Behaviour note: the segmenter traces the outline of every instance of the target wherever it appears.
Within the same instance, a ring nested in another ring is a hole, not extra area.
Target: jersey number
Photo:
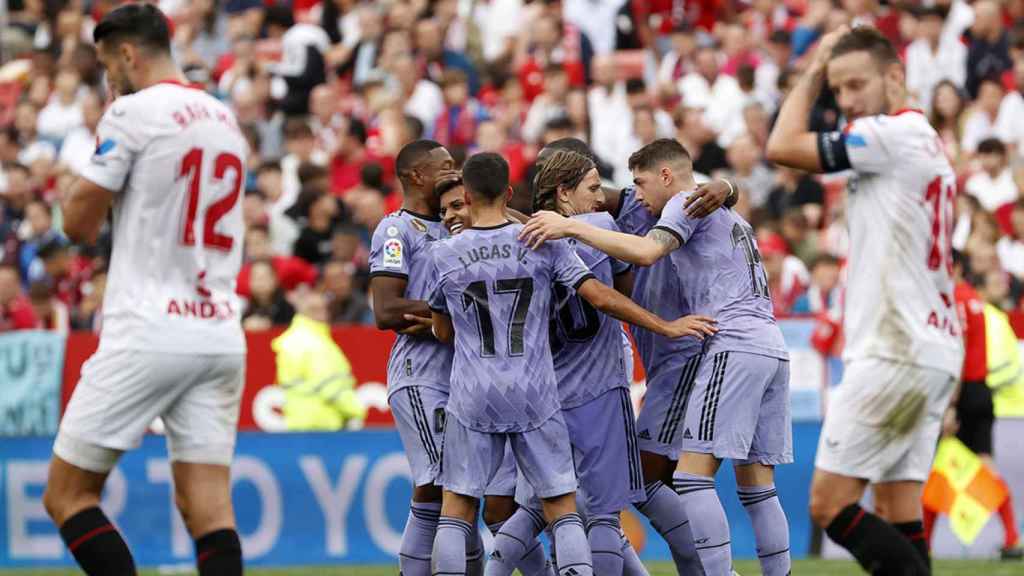
[[[733,247],[741,247],[744,252],[748,266],[754,295],[759,297],[770,298],[767,276],[763,267],[761,256],[755,242],[752,228],[735,223],[732,229],[732,239]]]
[[[581,299],[578,295],[570,293],[568,288],[560,284],[554,284],[554,291],[555,301],[563,304],[556,314],[552,315],[551,324],[551,339],[553,352],[559,352],[564,345],[561,336],[568,342],[578,343],[587,342],[597,335],[601,326],[599,312],[585,300]],[[573,313],[574,308],[579,314]],[[578,318],[583,321],[581,326]]]
[[[524,352],[524,332],[527,315],[532,298],[534,286],[532,278],[501,279],[495,282],[494,294],[514,294],[511,316],[508,320],[508,356],[521,356]],[[481,346],[480,357],[495,357],[495,347],[494,326],[491,316],[487,287],[484,281],[475,281],[468,285],[462,295],[463,310],[468,310],[472,305],[476,309],[477,325]]]
[[[216,232],[216,223],[231,210],[238,201],[242,182],[242,163],[238,156],[228,153],[220,153],[214,160],[213,178],[221,182],[230,170],[234,171],[235,181],[231,192],[213,203],[206,209],[204,224],[203,246],[219,250],[230,251],[234,242],[233,237]],[[204,154],[201,148],[193,148],[182,159],[179,177],[188,177],[188,195],[181,242],[186,246],[195,246],[196,240],[193,225],[197,215],[201,185],[200,179]]]
[[[927,265],[930,270],[938,270],[944,266],[948,274],[952,274],[952,239],[954,223],[954,213],[955,191],[952,185],[943,186],[942,177],[936,177],[929,184],[926,190],[925,201],[930,204],[932,213],[931,239]]]

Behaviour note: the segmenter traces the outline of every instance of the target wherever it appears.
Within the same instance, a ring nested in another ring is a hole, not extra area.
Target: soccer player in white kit
[[[768,157],[773,162],[813,172],[854,171],[849,184],[847,219],[851,236],[844,327],[846,341],[844,378],[830,398],[817,454],[810,506],[812,518],[837,543],[847,548],[867,571],[877,574],[930,574],[927,546],[923,539],[921,493],[930,469],[943,414],[953,393],[964,356],[953,292],[951,247],[955,177],[939,137],[921,111],[908,110],[903,67],[893,46],[875,28],[859,27],[852,30],[842,28],[823,37],[813,61],[783,105],[768,143]],[[826,77],[849,124],[843,132],[815,134],[808,131],[808,115]],[[874,486],[875,514],[864,511],[858,503],[868,483]]]
[[[119,96],[106,111],[98,127],[97,146],[91,160],[63,200],[64,230],[74,242],[94,242],[110,208],[113,212],[113,246],[99,349],[83,367],[81,378],[64,415],[54,448],[44,502],[70,551],[87,574],[109,576],[135,575],[134,563],[124,540],[98,506],[105,479],[123,452],[137,447],[154,418],[161,417],[165,426],[178,508],[195,543],[199,575],[242,575],[241,550],[230,497],[230,474],[244,373],[246,347],[234,285],[241,266],[243,226],[240,198],[247,146],[230,109],[202,91],[186,87],[172,58],[166,16],[150,4],[127,4],[105,15],[93,34],[112,91]]]

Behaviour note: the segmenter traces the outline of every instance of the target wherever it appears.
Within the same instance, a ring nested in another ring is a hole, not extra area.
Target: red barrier
[[[394,334],[367,327],[352,326],[332,328],[332,335],[349,360],[360,388],[372,386],[378,389],[372,396],[379,401],[386,382],[387,359],[394,340]],[[262,390],[276,383],[276,361],[270,342],[283,331],[277,329],[272,331],[247,333],[248,356],[245,388],[243,394],[239,428],[243,430],[260,430],[253,408],[258,395]],[[90,333],[73,333],[68,336],[64,372],[64,385],[62,393],[62,407],[66,405],[79,378],[82,364],[93,354],[98,344],[97,335]],[[392,426],[393,422],[390,412],[378,401],[379,407],[372,405],[366,423],[372,426]]]

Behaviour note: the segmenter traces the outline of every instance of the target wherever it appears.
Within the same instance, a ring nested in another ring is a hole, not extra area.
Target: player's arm
[[[685,336],[693,336],[701,340],[716,333],[715,320],[704,316],[688,316],[669,322],[650,312],[620,293],[591,277],[585,280],[577,289],[578,295],[586,300],[595,308],[615,318],[660,334],[670,338],[677,338]]]
[[[75,243],[93,244],[97,239],[113,200],[113,192],[86,179],[78,177],[61,201],[61,208],[63,216],[63,229],[66,236]]]
[[[371,277],[370,284],[370,292],[372,296],[374,314],[376,325],[379,329],[399,331],[412,326],[416,323],[404,318],[409,315],[427,318],[432,315],[426,301],[406,299],[404,295],[408,282],[407,278],[380,274]]]
[[[454,328],[452,324],[451,318],[446,314],[433,310],[431,311],[434,336],[442,343],[449,344],[454,340]]]
[[[821,173],[825,168],[819,149],[819,135],[810,131],[808,123],[810,111],[821,90],[825,79],[826,67],[834,46],[841,36],[849,31],[849,27],[843,26],[822,37],[814,56],[813,61],[784,100],[774,127],[767,142],[766,155],[768,160],[777,164],[812,172]]]
[[[591,246],[619,260],[640,266],[650,266],[674,250],[680,247],[681,243],[672,233],[657,228],[650,231],[646,236],[642,237],[597,227],[576,219],[570,219],[553,212],[542,211],[533,215],[520,234],[520,239],[535,249],[546,241],[563,238],[574,238]]]

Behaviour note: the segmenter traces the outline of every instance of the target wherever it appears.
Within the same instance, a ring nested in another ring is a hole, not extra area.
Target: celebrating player
[[[566,422],[587,515],[587,530],[596,574],[623,574],[624,561],[628,560],[628,574],[647,574],[634,549],[622,538],[619,514],[622,509],[643,496],[643,481],[636,441],[628,375],[625,369],[620,325],[556,284],[556,304],[558,308],[551,325],[551,343],[562,413]],[[571,151],[561,150],[548,155],[534,182],[534,208],[553,210],[611,229],[618,229],[607,212],[595,212],[604,199],[597,170],[591,159]],[[496,539],[488,575],[511,575],[513,561],[523,553],[521,542],[536,536],[544,526],[540,512],[522,509]],[[576,253],[602,283],[624,287],[619,291],[629,292],[632,284],[632,268],[586,246],[576,246]],[[529,497],[519,495],[526,505]]]
[[[929,473],[943,415],[964,359],[951,275],[951,241],[956,176],[943,151],[943,142],[920,111],[904,110],[907,100],[904,71],[894,46],[874,28],[839,29],[822,38],[813,61],[785,101],[768,143],[768,156],[773,162],[813,172],[854,171],[849,186],[847,214],[850,235],[844,328],[845,339],[843,380],[831,396],[818,449],[811,498],[811,515],[835,542],[847,548],[868,572],[891,574],[929,574],[927,546],[922,534],[921,488]],[[808,131],[807,118],[826,78],[849,124],[843,132],[816,134]],[[858,503],[868,483],[873,484],[878,515],[863,511]]]
[[[433,273],[429,251],[432,243],[448,235],[438,216],[439,207],[434,188],[438,175],[453,168],[453,161],[448,151],[437,142],[421,140],[406,145],[396,157],[396,171],[405,195],[403,209],[384,218],[376,228],[371,243],[370,268],[370,288],[377,328],[399,331],[388,361],[388,384],[389,404],[411,468],[414,490],[400,551],[400,571],[405,576],[430,576],[430,555],[440,510],[441,488],[435,484],[440,464],[444,410],[448,398],[452,349],[423,333],[420,325],[407,319],[405,315],[430,316],[426,300]]]
[[[496,537],[518,508],[514,498],[516,490],[517,472],[514,458],[510,446],[506,446],[506,451],[502,464],[489,483],[484,493],[483,519],[489,530]],[[440,202],[440,213],[444,224],[449,233],[453,236],[472,226],[472,216],[465,199],[465,192],[461,175],[454,172],[440,178],[435,190]],[[546,558],[542,544],[535,534],[533,539],[523,538],[524,550],[510,559],[525,576],[545,576],[553,574],[551,564]],[[408,316],[407,319],[420,321],[420,317]]]
[[[774,488],[773,466],[792,462],[792,440],[788,401],[788,357],[780,330],[775,322],[765,274],[751,227],[733,210],[718,210],[703,220],[687,216],[683,208],[688,193],[694,189],[690,156],[676,140],[659,139],[637,151],[629,159],[638,199],[661,220],[643,237],[607,230],[549,212],[535,213],[521,235],[532,247],[552,238],[572,237],[615,257],[644,267],[668,259],[677,275],[671,281],[675,306],[690,305],[694,311],[716,318],[719,332],[705,342],[702,355],[690,358],[681,378],[685,382],[672,407],[666,430],[681,429],[681,453],[673,481],[689,517],[702,519],[689,524],[704,572],[714,576],[731,574],[731,555],[728,523],[714,488],[714,477],[723,458],[733,459],[739,496],[751,518],[764,574],[787,575],[790,565],[787,521]]]
[[[439,278],[430,300],[436,334],[441,341],[455,341],[451,395],[447,408],[442,473],[444,501],[433,552],[434,573],[463,574],[466,570],[466,541],[475,519],[476,503],[502,461],[506,443],[510,443],[519,469],[541,499],[556,542],[559,574],[592,575],[589,546],[574,501],[576,482],[566,427],[559,406],[548,333],[553,284],[573,289],[597,309],[673,337],[696,334],[705,323],[688,317],[668,322],[644,310],[610,288],[598,282],[566,243],[553,243],[533,252],[516,240],[522,226],[508,222],[504,208],[510,195],[507,164],[498,154],[484,153],[469,158],[462,171],[474,227],[436,245],[433,254]]]
[[[44,503],[73,556],[88,575],[113,576],[135,575],[133,557],[119,533],[98,506],[106,477],[124,451],[135,448],[154,419],[160,416],[165,426],[178,508],[195,543],[199,575],[242,575],[242,557],[230,495],[230,476],[244,375],[246,350],[235,286],[242,259],[243,218],[239,200],[248,148],[230,109],[206,93],[186,87],[171,55],[167,17],[151,4],[125,4],[107,14],[92,33],[111,88],[118,96],[99,122],[97,150],[63,201],[64,231],[76,242],[94,242],[112,206],[114,214],[113,250],[104,305],[104,324],[98,351],[88,360],[66,411],[54,447]]]
[[[678,571],[682,574],[700,573],[701,569],[684,507],[672,487],[672,476],[680,452],[678,416],[685,399],[683,392],[691,383],[700,360],[701,343],[693,338],[670,339],[636,326],[630,326],[647,378],[647,389],[637,422],[638,442],[646,497],[635,505],[668,544]],[[637,304],[664,317],[682,316],[690,313],[690,308],[676,297],[677,278],[671,262],[665,259],[650,266],[636,268],[631,297]],[[659,220],[637,198],[636,188],[632,186],[622,190],[604,188],[603,208],[615,217],[615,223],[622,231],[636,235],[646,235]],[[730,208],[737,200],[736,187],[726,180],[718,179],[698,186],[696,191],[688,196],[684,205],[687,215],[696,218],[706,217],[724,205]],[[538,154],[538,163],[557,149],[571,150],[593,159],[591,150],[579,139],[565,138],[549,144]],[[632,373],[632,348],[625,353],[628,374]],[[629,348],[628,338],[624,347]]]

